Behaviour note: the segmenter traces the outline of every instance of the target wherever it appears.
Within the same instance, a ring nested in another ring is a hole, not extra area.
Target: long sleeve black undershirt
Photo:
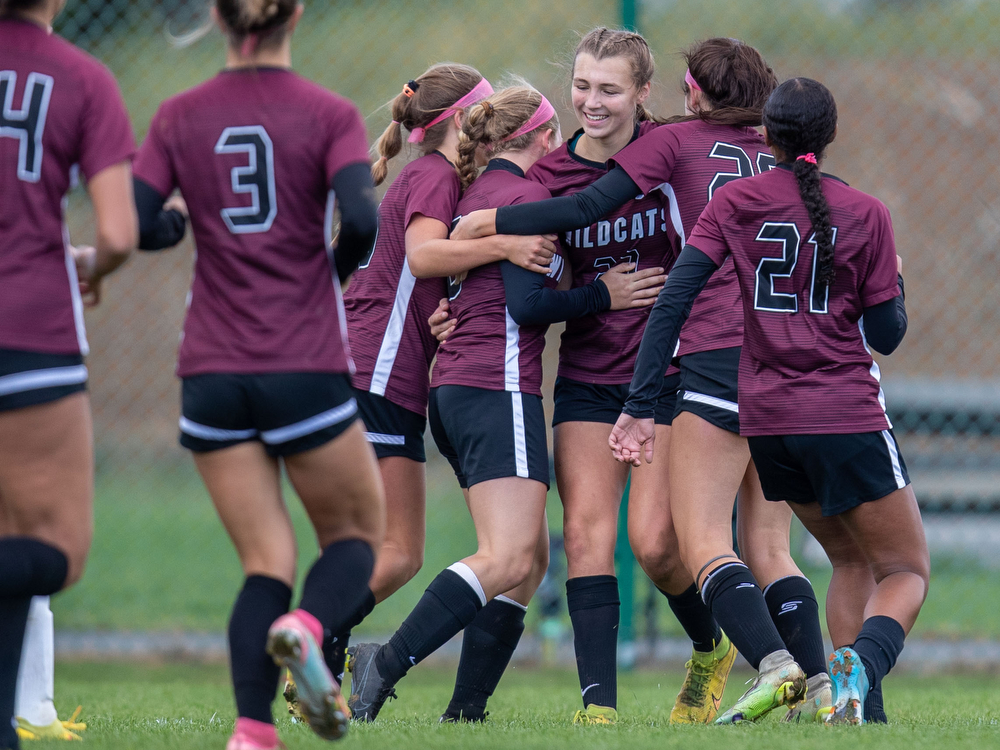
[[[693,246],[685,245],[654,305],[646,325],[634,367],[629,396],[622,411],[636,418],[650,418],[654,416],[656,400],[660,393],[663,375],[676,346],[681,328],[688,316],[694,301],[717,267],[709,257]],[[907,326],[902,277],[898,278],[901,295],[885,302],[864,309],[864,324],[866,339],[871,347],[881,354],[890,354],[902,340]]]
[[[371,249],[376,239],[378,227],[377,200],[368,164],[357,163],[346,166],[334,175],[332,182],[341,218],[339,235],[334,254],[334,260],[339,279],[343,281],[352,274]]]
[[[144,181],[138,178],[133,178],[133,189],[139,224],[139,250],[154,251],[174,247],[183,239],[186,228],[186,219],[178,210],[162,210],[166,198]]]
[[[501,267],[507,308],[514,321],[519,325],[546,325],[597,313],[610,309],[611,303],[610,293],[600,278],[587,285],[566,291],[561,291],[545,286],[545,275],[527,270],[508,261],[501,261]]]
[[[495,224],[497,234],[529,235],[564,232],[591,225],[615,209],[634,199],[642,192],[625,170],[616,166],[585,189],[574,194],[535,202],[505,206],[497,209]]]

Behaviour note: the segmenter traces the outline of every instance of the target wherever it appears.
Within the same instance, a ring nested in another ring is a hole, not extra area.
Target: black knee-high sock
[[[771,617],[787,649],[808,677],[826,672],[826,654],[819,617],[819,607],[810,582],[802,576],[789,576],[773,582],[765,588],[764,595]]]
[[[693,584],[680,595],[672,595],[660,589],[668,601],[668,605],[685,632],[691,640],[695,651],[706,653],[714,650],[721,640],[722,632],[710,610],[703,601],[695,584]]]
[[[446,712],[450,716],[478,722],[484,718],[487,702],[494,692],[515,650],[524,629],[525,608],[515,602],[497,597],[489,602],[464,630],[462,650],[453,696]]]
[[[344,625],[339,633],[335,633],[328,635],[323,644],[324,657],[328,667],[338,683],[342,683],[346,653],[352,629],[361,623],[375,607],[376,601],[374,593],[369,589],[365,598],[361,605]]]
[[[31,595],[0,597],[0,748],[16,750],[19,746],[19,741],[13,725],[14,720],[16,685],[25,631],[31,600]]]
[[[327,546],[307,574],[299,607],[314,616],[324,628],[324,640],[332,634],[343,632],[346,623],[351,619],[370,593],[368,585],[374,565],[374,553],[369,543],[357,539],[337,541]]]
[[[432,581],[414,608],[388,643],[381,648],[375,658],[378,671],[390,684],[394,684],[405,675],[407,671],[443,645],[455,635],[470,624],[485,604],[481,595],[463,576],[447,568]]]
[[[870,723],[887,724],[887,717],[884,707],[882,688],[881,682],[878,686],[871,688],[865,702],[864,709],[864,719],[865,723]]]
[[[720,625],[735,646],[755,670],[759,669],[761,659],[776,651],[785,649],[785,645],[772,622],[762,593],[749,569],[743,563],[729,563],[718,568],[709,575],[702,588],[704,600]]]
[[[870,688],[880,686],[883,678],[895,664],[904,644],[905,633],[899,622],[887,616],[873,616],[865,620],[853,647],[863,662],[868,679]]]
[[[283,582],[260,574],[247,577],[233,607],[228,630],[231,673],[239,716],[272,724],[271,704],[275,696],[280,670],[265,650],[268,631],[275,619],[288,612],[293,591]]]
[[[584,707],[592,704],[613,708],[617,708],[617,640],[620,621],[620,604],[617,577],[608,575],[574,577],[566,582],[567,602],[574,633],[574,645]]]

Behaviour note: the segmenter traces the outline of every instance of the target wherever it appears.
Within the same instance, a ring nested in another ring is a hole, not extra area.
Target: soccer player
[[[505,607],[524,609],[544,575],[547,550],[545,499],[548,482],[547,449],[541,402],[541,356],[547,324],[555,321],[615,308],[647,305],[664,278],[660,267],[640,279],[618,272],[574,290],[560,291],[551,288],[562,273],[562,257],[553,263],[550,280],[506,261],[471,269],[463,279],[452,279],[448,292],[457,326],[438,351],[431,382],[429,417],[436,444],[452,465],[464,490],[477,531],[479,551],[441,572],[387,645],[360,644],[352,649],[352,709],[356,718],[373,720],[405,672],[473,622],[501,595]],[[531,165],[559,145],[558,122],[551,104],[534,89],[515,85],[470,108],[463,125],[457,166],[467,190],[458,206],[458,212],[548,197],[548,190],[523,176]],[[492,155],[483,177],[477,178],[477,154]],[[473,716],[446,714],[443,720],[482,719],[480,706]],[[508,660],[520,631],[516,630],[505,653]],[[490,693],[507,663],[493,677]]]
[[[766,138],[778,163],[775,170],[722,187],[696,225],[652,314],[642,343],[628,403],[609,440],[618,458],[633,462],[652,459],[653,420],[649,418],[658,390],[657,368],[668,359],[687,310],[716,269],[731,257],[739,281],[746,324],[740,369],[741,421],[768,500],[788,503],[833,559],[855,545],[870,565],[877,585],[865,608],[865,620],[851,647],[842,647],[830,659],[835,704],[821,714],[831,723],[863,724],[865,698],[891,669],[926,595],[930,564],[917,504],[884,407],[878,369],[868,346],[886,355],[897,347],[907,328],[902,283],[889,213],[882,203],[818,169],[826,148],[836,135],[837,113],[833,97],[822,83],[795,77],[774,90],[762,113]],[[776,661],[784,646],[751,574],[717,541],[702,554],[711,556],[699,574],[707,602],[743,652],[760,656],[762,673],[751,694],[768,681],[790,694],[797,691],[801,676],[786,656]],[[775,681],[765,664],[787,674]]]
[[[690,547],[705,538],[726,538],[731,551],[731,514],[690,513],[700,497],[709,492],[721,506],[739,493],[740,549],[768,589],[768,602],[778,627],[817,684],[825,681],[825,656],[815,595],[789,554],[788,532],[792,511],[765,502],[745,441],[739,434],[737,374],[743,323],[738,285],[729,263],[694,307],[679,343],[680,386],[669,437],[669,502],[673,526],[697,526],[704,536],[686,536],[679,528],[669,532],[680,537],[677,579],[688,581],[676,611],[716,627],[704,611],[695,582],[704,559]],[[719,185],[771,168],[774,160],[754,126],[759,125],[763,103],[778,82],[758,50],[734,39],[718,38],[697,43],[684,54],[689,67],[684,82],[686,114],[632,142],[611,158],[615,168],[584,191],[543,203],[466,216],[468,237],[495,231],[560,231],[589,223],[633,198],[659,188],[669,195],[671,222],[682,241]],[[718,707],[722,690],[712,691],[710,669],[725,657],[725,642],[714,652],[698,652],[699,641],[692,634],[697,649],[674,715],[680,721],[710,721]],[[689,693],[702,697],[700,702],[685,699]]]
[[[136,221],[131,189],[131,160],[136,146],[121,94],[111,73],[93,58],[52,33],[52,22],[64,4],[58,0],[1,0],[0,9],[0,137],[0,315],[0,748],[16,748],[15,695],[22,647],[33,596],[49,596],[74,583],[81,576],[92,535],[93,451],[85,356],[88,351],[79,283],[96,300],[102,278],[123,263],[137,242]],[[75,250],[64,236],[62,202],[76,175],[75,164],[85,179],[96,219],[96,246]],[[31,688],[50,681],[51,670],[34,654],[25,676],[31,684],[18,705],[30,713],[21,729],[28,736],[66,739],[70,734]]]
[[[178,187],[189,210],[198,255],[177,366],[182,382],[181,444],[189,450],[239,555],[246,577],[228,625],[231,666],[238,716],[228,750],[281,748],[270,713],[281,664],[295,676],[302,715],[318,735],[333,740],[347,732],[349,711],[320,651],[325,632],[338,632],[364,599],[384,525],[382,491],[375,459],[357,419],[357,404],[350,386],[346,328],[338,276],[350,274],[372,246],[378,225],[363,121],[353,104],[291,71],[291,36],[304,8],[294,0],[216,0],[213,14],[227,40],[225,69],[210,80],[161,104],[136,160],[136,190],[144,248],[173,246],[183,233],[183,221],[162,205]],[[280,488],[282,463],[314,526],[322,553],[306,577],[298,610],[288,613],[296,576],[296,540]],[[341,227],[337,244],[328,252],[334,206],[340,207]]]

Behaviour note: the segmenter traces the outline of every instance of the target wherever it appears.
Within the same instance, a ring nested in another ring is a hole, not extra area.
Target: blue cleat
[[[833,704],[826,719],[829,724],[859,725],[864,723],[864,708],[870,685],[862,660],[856,651],[848,646],[838,650],[829,657],[829,670],[833,685]]]

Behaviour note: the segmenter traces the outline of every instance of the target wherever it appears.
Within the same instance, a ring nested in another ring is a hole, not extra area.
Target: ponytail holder
[[[403,86],[402,93],[408,97],[406,98],[411,98],[419,88],[419,84],[414,80],[410,80]]]
[[[801,160],[814,165],[818,164],[815,154],[812,152],[806,153],[808,154],[801,155],[796,158],[796,161]]]
[[[400,121],[394,120],[392,120],[390,124],[401,125]]]
[[[476,86],[468,93],[459,99],[425,126],[413,128],[408,139],[408,143],[418,143],[423,141],[427,130],[446,119],[451,115],[481,101],[494,93],[490,83],[483,77]]]
[[[484,113],[488,116],[492,116],[495,110],[495,109],[491,103],[487,101],[484,101],[481,103],[484,110]]]

